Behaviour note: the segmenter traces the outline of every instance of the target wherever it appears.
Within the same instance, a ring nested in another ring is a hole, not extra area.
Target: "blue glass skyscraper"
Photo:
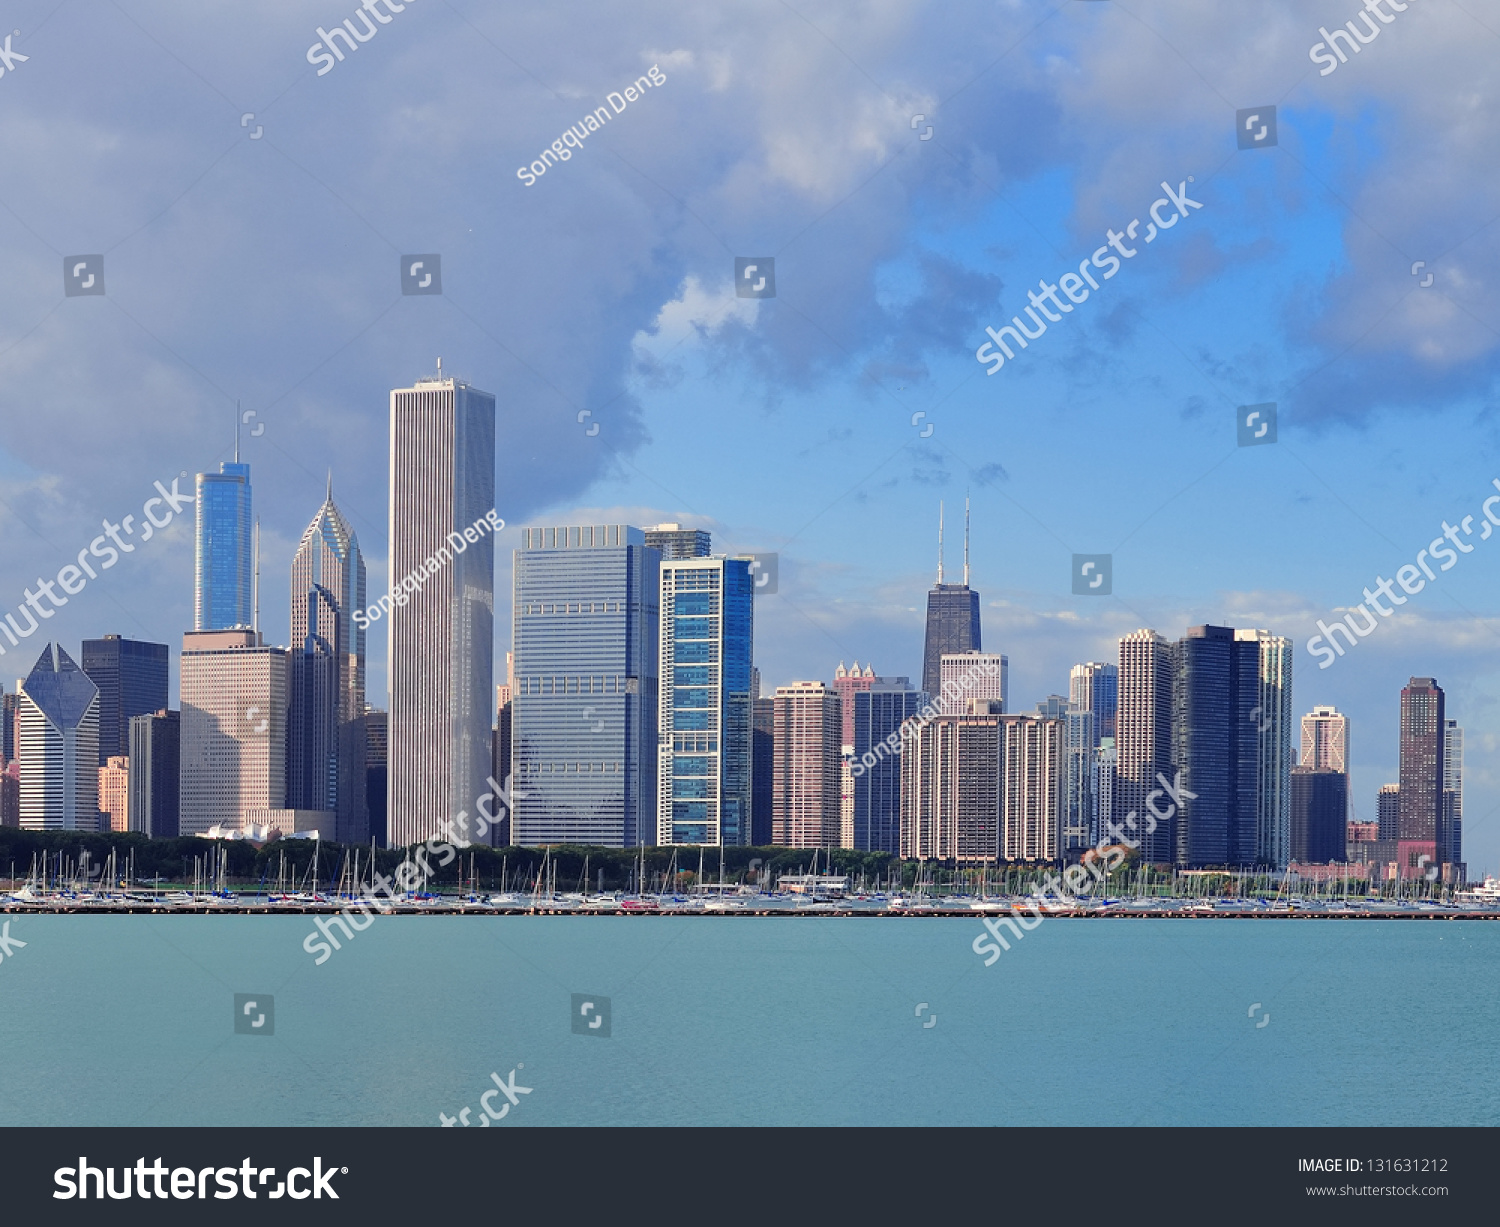
[[[909,743],[897,740],[898,753],[876,751],[909,718],[917,715],[928,702],[928,694],[912,687],[906,677],[874,679],[873,685],[852,695],[854,712],[854,760],[864,768],[853,779],[853,845],[856,850],[900,853],[901,820],[901,750]],[[876,758],[872,765],[865,766],[867,753]]]
[[[748,845],[751,834],[753,598],[750,560],[721,557],[672,558],[661,563],[661,699],[658,750],[657,844]]]
[[[221,462],[219,474],[199,473],[196,478],[197,512],[195,547],[195,631],[249,627],[252,622],[252,508],[249,464],[239,464],[237,450],[235,462]]]

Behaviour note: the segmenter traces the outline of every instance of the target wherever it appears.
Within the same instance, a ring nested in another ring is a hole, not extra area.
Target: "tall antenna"
[[[240,402],[236,399],[235,420],[235,443],[234,460],[236,464],[239,463],[240,432]]]
[[[437,359],[437,376],[438,380],[442,380],[442,365],[441,358],[440,355]]]
[[[964,562],[963,567],[963,584],[966,589],[969,585],[969,497],[966,491],[965,504]]]
[[[943,504],[940,499],[939,547],[939,551],[937,575],[937,584],[942,586],[943,582]]]
[[[253,567],[252,600],[253,605],[252,618],[252,628],[258,635],[259,609],[260,551],[259,545],[260,535],[260,523],[258,515],[254,521],[253,542]]]

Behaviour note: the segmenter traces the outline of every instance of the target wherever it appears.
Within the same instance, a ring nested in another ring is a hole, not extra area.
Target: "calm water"
[[[11,937],[28,943],[0,962],[0,1125],[432,1124],[478,1102],[494,1070],[532,1088],[502,1126],[584,1124],[1500,1124],[1500,923],[1048,920],[987,969],[971,949],[977,919],[382,917],[319,967],[301,947],[313,917],[9,916]],[[274,994],[274,1036],[233,1034],[234,993]],[[612,1036],[572,1034],[572,993],[610,998]]]

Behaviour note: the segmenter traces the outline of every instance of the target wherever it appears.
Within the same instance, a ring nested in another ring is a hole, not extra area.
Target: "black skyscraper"
[[[900,853],[901,755],[890,751],[888,737],[898,733],[904,720],[917,715],[928,702],[928,695],[911,687],[907,678],[875,678],[871,688],[853,693],[854,720],[853,741],[854,757],[861,765],[853,782],[853,833],[855,850]]]
[[[922,688],[931,697],[941,692],[940,662],[943,654],[982,651],[980,624],[979,595],[969,587],[968,540],[968,507],[966,502],[963,584],[944,583],[942,542],[943,538],[942,511],[940,505],[939,552],[937,582],[928,595]]]
[[[128,723],[130,750],[129,804],[130,829],[155,838],[176,838],[179,834],[180,712],[162,709],[153,714],[133,716]]]
[[[1347,849],[1348,777],[1344,772],[1320,771],[1300,765],[1291,772],[1291,859],[1300,863],[1323,864],[1345,861]]]
[[[83,640],[81,669],[99,690],[99,766],[105,766],[110,756],[127,756],[130,752],[129,720],[134,716],[150,714],[166,708],[168,701],[169,650],[167,645],[122,638],[118,635],[107,635],[102,638]]]
[[[752,704],[752,750],[751,843],[756,846],[766,846],[772,843],[773,789],[774,773],[774,699],[756,697]]]

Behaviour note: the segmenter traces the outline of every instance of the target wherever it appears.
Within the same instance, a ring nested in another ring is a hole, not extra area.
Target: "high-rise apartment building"
[[[251,811],[283,810],[285,801],[288,700],[288,654],[285,649],[265,645],[258,630],[244,629],[186,632],[181,655],[180,772],[179,835],[198,835],[215,827],[225,830],[242,829]]]
[[[773,805],[772,841],[775,845],[804,848],[838,846],[840,835],[840,785],[842,716],[839,697],[831,687],[820,681],[799,681],[777,688],[774,696]]]
[[[48,643],[21,687],[18,740],[20,824],[24,830],[98,830],[98,688],[59,645]]]
[[[1463,731],[1455,719],[1444,719],[1443,806],[1439,824],[1438,859],[1443,868],[1444,881],[1462,882],[1465,878],[1462,847],[1463,748],[1464,742]]]
[[[718,557],[665,558],[660,565],[660,680],[656,844],[743,845],[751,841],[752,736],[753,579],[749,559]]]
[[[1064,852],[1076,852],[1095,844],[1106,835],[1104,821],[1109,815],[1107,795],[1112,794],[1112,788],[1100,786],[1100,748],[1107,738],[1113,748],[1118,707],[1118,665],[1105,662],[1084,662],[1071,668],[1068,703],[1065,716],[1065,755],[1062,842]]]
[[[941,714],[957,715],[967,714],[971,702],[980,701],[986,710],[1008,711],[1008,657],[1002,654],[976,651],[946,652],[940,656],[939,674],[941,693],[933,696]],[[994,710],[990,705],[998,702],[1001,706]]]
[[[1301,719],[1301,742],[1299,765],[1313,770],[1345,772],[1349,771],[1349,720],[1332,706],[1319,705]]]
[[[1064,750],[1064,720],[1038,716],[1010,715],[998,717],[998,750],[1001,803],[1000,854],[1005,861],[1052,862],[1062,857],[1062,820],[1065,789]],[[982,790],[986,785],[982,779],[976,786]]]
[[[660,551],[663,561],[707,557],[711,554],[711,535],[707,530],[684,529],[677,523],[653,526],[643,529],[646,547]]]
[[[194,630],[209,631],[251,626],[253,617],[252,496],[249,465],[238,462],[238,446],[234,462],[221,462],[219,474],[199,473],[196,479],[195,592]]]
[[[762,847],[771,845],[773,837],[774,789],[775,704],[772,697],[757,697],[752,700],[752,804],[751,841],[754,846]]]
[[[1116,664],[1105,662],[1083,662],[1070,669],[1068,710],[1075,712],[1088,712],[1094,715],[1095,736],[1100,739],[1115,737],[1119,695],[1119,670]]]
[[[1400,826],[1400,787],[1398,783],[1386,783],[1379,788],[1377,798],[1378,838],[1383,841],[1398,841]]]
[[[1114,801],[1117,773],[1117,755],[1115,737],[1101,738],[1095,761],[1095,804],[1096,824],[1093,835],[1095,845],[1102,843],[1109,845],[1118,842],[1108,829],[1107,821],[1114,812]]]
[[[656,839],[661,559],[638,528],[612,525],[525,529],[514,563],[512,712],[513,842],[524,845],[566,843],[627,847]]]
[[[476,806],[490,791],[494,592],[494,535],[480,524],[495,508],[495,397],[443,375],[390,392],[391,456],[389,524],[389,575],[393,591],[406,577],[426,574],[416,592],[390,609],[388,634],[388,845],[401,848],[438,834],[451,823],[460,834],[477,831]]]
[[[968,536],[968,510],[966,501],[963,583],[957,585],[944,583],[942,510],[940,505],[939,543],[937,581],[928,594],[922,689],[931,696],[938,696],[941,690],[941,658],[946,653],[961,653],[981,650],[979,594],[969,587]]]
[[[1260,864],[1284,868],[1290,860],[1290,772],[1295,762],[1292,685],[1294,663],[1292,639],[1263,630],[1241,629],[1235,632],[1237,642],[1254,642],[1258,647],[1258,673],[1256,702],[1248,714],[1255,722],[1257,737],[1255,861]]]
[[[289,652],[289,731],[287,804],[290,808],[328,813],[339,841],[361,843],[368,839],[363,717],[365,708],[365,630],[352,615],[366,606],[366,572],[357,537],[331,498],[331,478],[326,499],[302,536],[291,567],[291,644]]]
[[[1173,780],[1173,694],[1176,665],[1176,647],[1155,631],[1145,629],[1130,633],[1120,640],[1116,750],[1116,782],[1113,801],[1114,823],[1124,838],[1137,840],[1143,861],[1159,864],[1173,860],[1176,846],[1171,818],[1162,821],[1148,814],[1147,797],[1158,788],[1157,775]]]
[[[131,717],[129,728],[130,739],[129,778],[130,797],[128,806],[130,830],[156,838],[176,838],[179,834],[180,787],[180,712],[163,708],[156,713]]]
[[[0,686],[0,763],[9,763],[15,761],[17,756],[17,739],[18,719],[21,699],[19,693],[5,693]]]
[[[99,747],[100,767],[106,765],[108,758],[129,755],[129,720],[136,716],[151,713],[167,707],[169,684],[169,649],[167,645],[107,635],[102,638],[82,641],[81,669],[99,689]]]
[[[870,677],[868,686],[852,695],[853,719],[851,769],[852,785],[851,846],[857,850],[899,853],[901,844],[901,764],[906,742],[898,739],[896,752],[888,752],[889,738],[900,730],[906,720],[916,716],[928,703],[928,695],[912,686],[906,677]]]
[[[838,666],[831,686],[839,696],[843,715],[842,744],[846,753],[851,752],[854,745],[854,696],[857,692],[869,689],[877,680],[872,665],[867,664],[862,671],[857,659],[851,669],[846,669],[841,660]]]
[[[114,832],[125,832],[131,829],[129,821],[130,761],[128,756],[111,756],[105,765],[98,768],[98,795],[99,829]]]
[[[1441,864],[1438,858],[1438,829],[1443,806],[1445,694],[1432,677],[1413,677],[1401,692],[1400,725],[1398,859],[1402,878],[1421,878]]]
[[[1348,820],[1348,776],[1345,772],[1298,765],[1291,773],[1290,804],[1290,861],[1307,864],[1344,863],[1347,855]]]
[[[938,716],[917,726],[915,735],[906,740],[901,758],[900,853],[905,858],[955,860],[969,863],[995,861],[1000,855],[1003,797],[1000,763],[1003,719],[999,712],[984,712],[988,704],[975,701],[973,714]]]
[[[389,846],[387,837],[388,767],[388,714],[385,710],[367,707],[363,722],[365,734],[366,792],[368,835],[378,846]]]

